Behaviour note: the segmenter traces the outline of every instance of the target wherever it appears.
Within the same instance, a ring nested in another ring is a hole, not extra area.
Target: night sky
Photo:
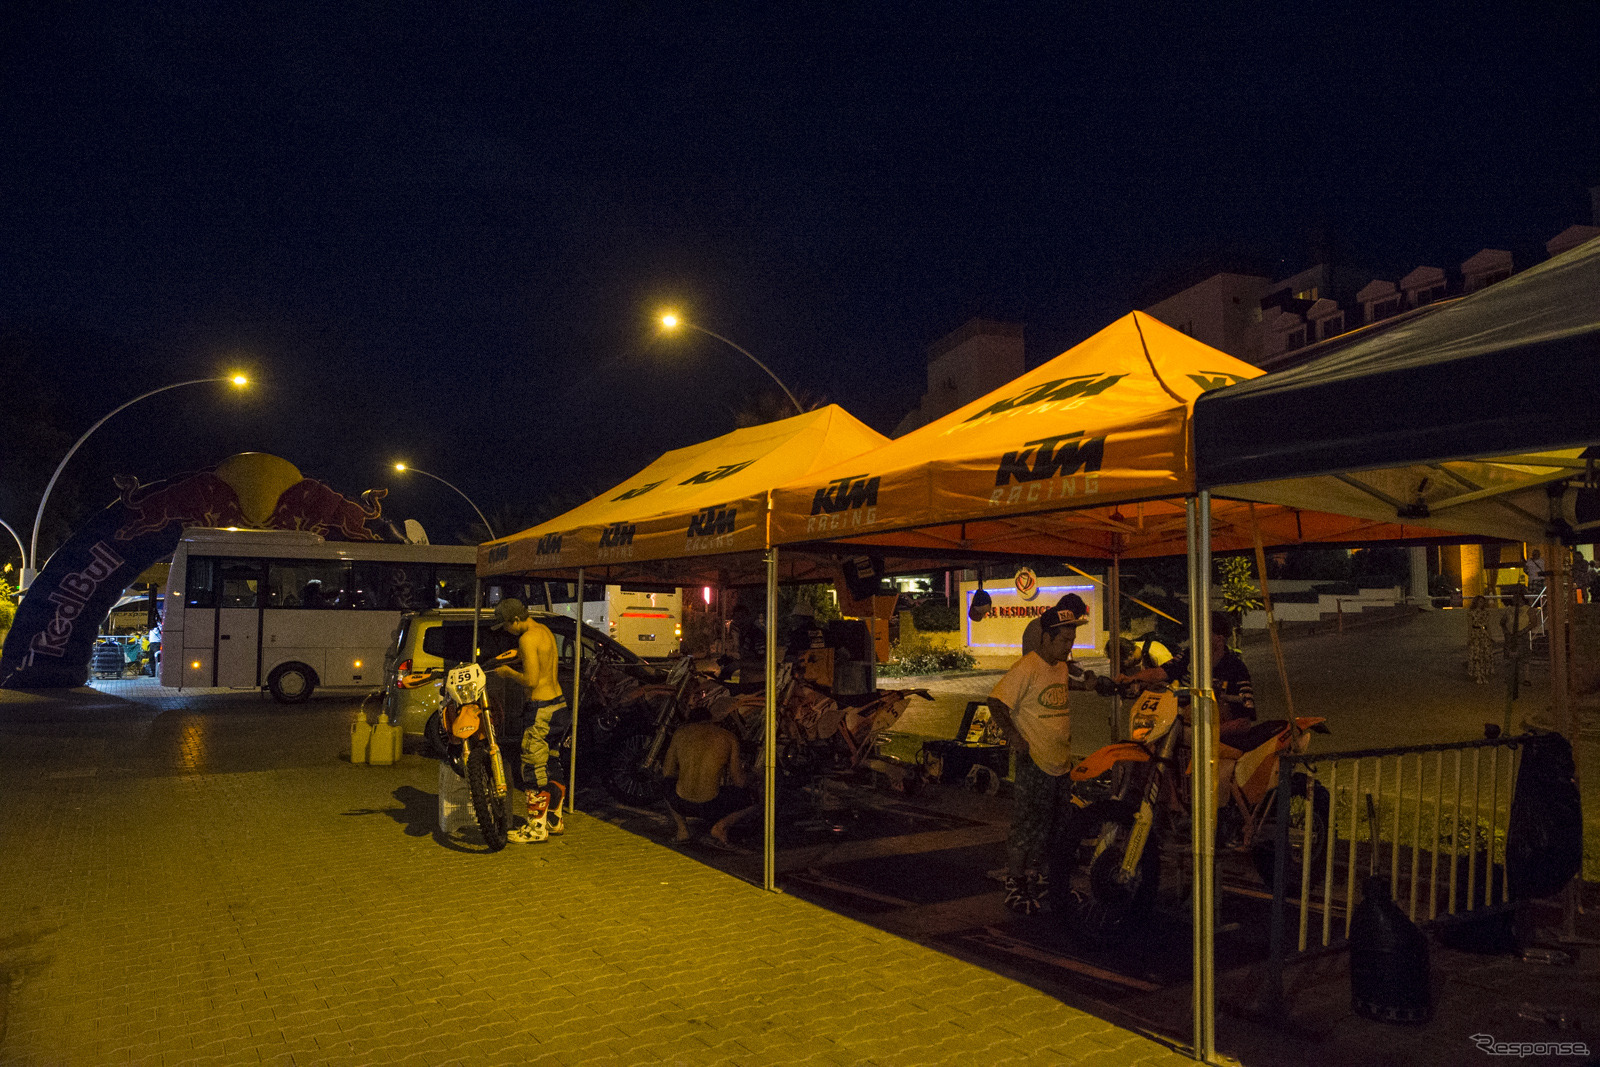
[[[610,486],[663,451],[723,433],[771,382],[739,354],[705,337],[658,339],[652,316],[666,303],[751,350],[799,393],[835,402],[887,433],[925,389],[925,347],[975,314],[1025,323],[1031,365],[1214,267],[1264,264],[1286,275],[1328,255],[1394,279],[1421,262],[1451,269],[1483,246],[1512,249],[1520,269],[1543,258],[1542,243],[1570,224],[1593,222],[1588,187],[1600,183],[1600,4],[1219,7],[968,4],[278,4],[35,2],[12,3],[0,19],[0,369],[27,400],[0,415],[0,516],[26,534],[45,477],[78,432],[144,388],[243,366],[264,383],[244,398],[207,385],[153,397],[117,417],[73,461],[61,506],[81,509],[108,501],[117,472],[152,480],[252,449],[276,453],[348,493],[388,485],[387,515],[422,518],[436,541],[453,540],[472,515],[443,485],[388,472],[398,457],[455,482],[492,515],[530,520]]]

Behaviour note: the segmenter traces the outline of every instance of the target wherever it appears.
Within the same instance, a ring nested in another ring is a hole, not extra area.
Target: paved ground
[[[1007,978],[788,896],[771,894],[598,820],[576,815],[562,840],[493,854],[436,834],[436,763],[412,754],[394,768],[352,766],[338,755],[352,713],[348,702],[318,701],[289,712],[253,697],[205,696],[133,704],[81,689],[64,703],[8,695],[0,705],[0,818],[4,839],[0,1061],[10,1064],[493,1064],[680,1064],[1181,1063],[1179,1053]]]
[[[331,699],[287,710],[248,694],[173,695],[142,683],[111,684],[54,701],[0,693],[0,826],[8,861],[0,879],[13,904],[0,918],[3,1063],[765,1063],[1171,1062],[1188,1034],[1188,929],[1181,901],[1165,909],[1140,943],[1104,957],[1086,957],[1041,924],[1010,917],[984,872],[999,863],[1008,802],[947,787],[912,797],[870,790],[838,791],[781,837],[781,896],[754,889],[760,858],[660,846],[665,816],[609,805],[590,790],[565,839],[486,856],[469,839],[436,835],[437,764],[412,753],[396,768],[351,767],[339,754],[355,704]],[[1219,963],[1218,1047],[1249,1065],[1477,1062],[1474,1033],[1506,1041],[1596,1040],[1600,1030],[1600,949],[1576,947],[1567,967],[1434,946],[1436,1020],[1417,1030],[1370,1023],[1349,1012],[1347,959],[1342,953],[1295,969],[1289,1008],[1265,1025],[1251,1015],[1263,934],[1259,893],[1224,893]],[[1459,681],[1454,618],[1435,616],[1409,624],[1306,639],[1290,645],[1297,706],[1331,716],[1339,746],[1476,735],[1501,698]],[[958,714],[993,678],[944,679],[939,701],[901,719],[906,739],[951,734]],[[1098,743],[1105,712],[1088,698],[1075,705],[1079,748]],[[1269,711],[1275,690],[1264,648],[1249,650]],[[1554,913],[1535,916],[1536,940],[1553,945]],[[1591,910],[1582,932],[1600,936]]]

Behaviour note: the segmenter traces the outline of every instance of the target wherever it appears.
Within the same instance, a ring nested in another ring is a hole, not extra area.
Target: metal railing
[[[1341,945],[1348,939],[1356,903],[1358,876],[1386,875],[1391,897],[1419,925],[1468,912],[1503,909],[1510,901],[1505,871],[1505,841],[1521,748],[1534,734],[1415,746],[1281,755],[1274,822],[1275,850],[1271,928],[1266,978],[1261,995],[1266,1004],[1282,1004],[1282,970],[1291,957]],[[1291,901],[1297,904],[1297,939],[1293,953],[1287,947]]]

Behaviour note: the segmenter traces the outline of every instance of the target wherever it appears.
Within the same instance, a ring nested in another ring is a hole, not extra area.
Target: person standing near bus
[[[523,782],[527,797],[527,824],[510,832],[508,840],[519,843],[541,842],[564,831],[561,810],[565,797],[564,785],[550,781],[548,773],[549,751],[548,738],[552,717],[567,706],[557,675],[558,651],[551,630],[530,618],[527,607],[517,598],[504,598],[496,606],[493,628],[517,637],[521,671],[508,665],[496,666],[494,673],[513,680],[525,689],[528,699],[528,723],[522,737]],[[552,786],[557,793],[552,804]]]

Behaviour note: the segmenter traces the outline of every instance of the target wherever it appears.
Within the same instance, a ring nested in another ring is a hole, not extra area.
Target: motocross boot
[[[1008,876],[1005,880],[1005,891],[1004,902],[1006,907],[1015,913],[1026,916],[1037,914],[1041,906],[1039,899],[1035,896],[1036,884],[1027,874],[1023,876]]]
[[[548,788],[553,792],[546,815],[546,823],[549,836],[561,836],[564,832],[564,819],[563,808],[565,800],[565,787],[561,782],[551,781]]]
[[[549,836],[547,818],[550,796],[547,788],[536,788],[527,792],[528,806],[527,824],[508,833],[508,841],[515,843],[537,843],[546,841]]]

